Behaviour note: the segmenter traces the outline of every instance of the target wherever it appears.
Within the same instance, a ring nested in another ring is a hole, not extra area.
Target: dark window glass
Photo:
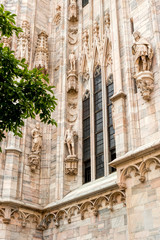
[[[104,149],[103,142],[103,121],[102,102],[102,88],[101,75],[101,71],[100,67],[97,67],[95,71],[94,78],[94,108],[95,134],[95,150],[96,168],[96,178],[99,178],[104,176],[104,153],[103,147]]]
[[[89,2],[89,0],[82,0],[82,7],[85,7]]]
[[[91,169],[90,152],[90,101],[89,97],[86,99],[84,99],[83,104],[83,161],[84,179],[84,183],[90,182],[91,180]]]
[[[108,125],[108,133],[109,149],[109,162],[113,161],[116,157],[116,153],[115,136],[114,138],[115,131],[113,127],[112,114],[112,104],[111,100],[110,100],[114,93],[113,76],[114,75],[110,75],[109,80],[108,78],[107,93],[107,109]],[[110,173],[114,172],[115,170],[114,168],[110,167]]]

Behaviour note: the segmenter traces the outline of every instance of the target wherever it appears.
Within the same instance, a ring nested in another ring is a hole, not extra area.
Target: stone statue
[[[76,0],[70,0],[69,11],[69,20],[72,21],[77,21],[77,5]]]
[[[65,143],[67,144],[68,150],[70,156],[75,156],[75,149],[74,136],[77,134],[75,133],[77,132],[73,131],[72,127],[73,129],[73,125],[70,125],[70,128],[67,129],[65,133]]]
[[[75,71],[76,69],[76,57],[74,51],[72,50],[69,56],[70,65],[70,69],[71,71]]]
[[[41,151],[42,143],[42,135],[40,131],[40,125],[37,121],[36,126],[32,131],[31,133],[32,135],[32,152],[37,153],[39,153]]]
[[[132,52],[134,56],[135,54],[135,60],[136,74],[137,74],[142,71],[150,71],[151,65],[151,61],[153,57],[153,50],[151,44],[145,39],[141,37],[139,32],[137,31],[133,33],[133,34],[135,41],[132,47]]]

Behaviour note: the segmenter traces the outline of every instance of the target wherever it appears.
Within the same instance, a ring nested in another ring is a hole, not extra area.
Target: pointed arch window
[[[113,105],[112,107],[111,97],[113,96],[114,92],[113,78],[113,74],[110,74],[109,78],[108,76],[107,87],[107,114],[108,130],[108,142],[109,150],[108,148],[109,156],[109,162],[113,161],[116,157],[116,153],[115,136],[114,138],[115,132],[113,124],[112,109]],[[110,167],[110,173],[111,173],[116,170],[115,169]]]
[[[112,115],[112,105],[111,98],[114,94],[113,75],[114,74],[110,74],[107,80],[107,87],[106,82],[102,78],[101,67],[98,65],[95,69],[91,83],[92,95],[86,94],[83,100],[83,165],[84,179],[84,183],[97,179],[115,171],[115,169],[108,166],[108,164],[116,158],[115,130],[114,129]]]
[[[82,7],[85,7],[89,2],[89,0],[82,0]]]
[[[101,74],[101,70],[100,66],[97,66],[94,73],[94,113],[95,137],[95,158],[96,164],[95,162],[96,168],[96,179],[101,177],[104,176],[104,155],[103,136],[103,120],[102,101],[102,87]]]
[[[87,90],[84,97],[83,102],[83,167],[84,179],[84,183],[90,182],[91,180],[91,167],[90,150],[90,100],[89,91]]]

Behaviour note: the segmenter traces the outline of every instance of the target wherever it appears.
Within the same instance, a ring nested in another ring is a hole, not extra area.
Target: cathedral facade
[[[23,33],[9,39],[3,38],[4,45],[14,50],[16,57],[20,59],[25,58],[30,68],[43,68],[44,73],[49,74],[50,84],[55,86],[55,95],[58,103],[53,116],[57,123],[57,127],[40,123],[38,116],[36,120],[27,119],[22,130],[23,138],[15,137],[10,131],[1,145],[2,151],[0,155],[0,240],[123,240],[160,240],[160,0],[1,0],[6,9],[16,14],[16,25],[22,27]]]

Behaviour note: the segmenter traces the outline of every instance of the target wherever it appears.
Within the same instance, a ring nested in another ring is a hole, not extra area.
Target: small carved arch
[[[14,215],[16,212],[19,216],[19,219],[23,221],[24,219],[25,221],[25,214],[21,211],[18,209],[13,209],[11,212],[11,218],[15,218]]]
[[[35,223],[37,223],[38,224],[40,220],[40,216],[33,213],[29,214],[28,213],[26,217],[26,221],[27,221],[31,220],[29,219],[32,218],[32,222]]]
[[[100,54],[96,45],[95,47],[94,45],[93,50],[93,71],[95,72],[98,66],[99,67],[101,65],[100,62],[101,64],[100,59]]]
[[[59,225],[59,220],[65,218],[67,218],[67,214],[66,210],[61,210],[57,212],[54,222],[55,222],[55,225],[58,229]]]
[[[113,73],[110,73],[107,79],[107,83],[106,81],[107,86],[113,83],[114,83],[113,78]]]
[[[153,157],[148,159],[147,159],[142,162],[139,167],[140,177],[140,179],[138,179],[142,182],[145,182],[146,178],[145,175],[146,173],[151,171],[150,166],[153,162],[155,165],[155,169],[156,169],[160,168],[160,161],[157,157]]]
[[[101,196],[95,200],[94,205],[94,207],[98,210],[101,206],[102,208],[102,202],[105,201],[105,205],[107,205],[109,203],[109,199],[105,196]]]
[[[131,172],[134,171],[135,171],[135,176],[136,176],[140,175],[138,167],[135,165],[131,165],[129,166],[124,169],[123,170],[120,177],[120,184],[123,185],[124,184],[126,179],[129,178],[131,178]]]
[[[83,203],[80,208],[81,220],[85,219],[84,218],[84,215],[86,211],[87,213],[90,206],[91,210],[94,210],[94,205],[92,201],[88,201],[84,203]]]
[[[112,44],[110,40],[108,39],[110,38],[105,38],[103,45],[103,47],[101,47],[103,52],[102,53],[102,65],[106,67],[110,64],[112,64]]]
[[[67,219],[68,217],[68,223],[71,223],[71,217],[74,216],[76,211],[78,212],[76,213],[80,213],[80,208],[77,204],[77,207],[76,205],[71,207],[68,209]]]
[[[125,193],[123,191],[119,190],[114,192],[109,196],[109,202],[113,202],[111,203],[116,204],[117,202],[117,197],[120,196],[121,196],[121,201],[123,202],[125,199]]]
[[[95,78],[100,75],[101,75],[101,67],[102,66],[98,65],[95,67],[94,74],[94,78]]]

